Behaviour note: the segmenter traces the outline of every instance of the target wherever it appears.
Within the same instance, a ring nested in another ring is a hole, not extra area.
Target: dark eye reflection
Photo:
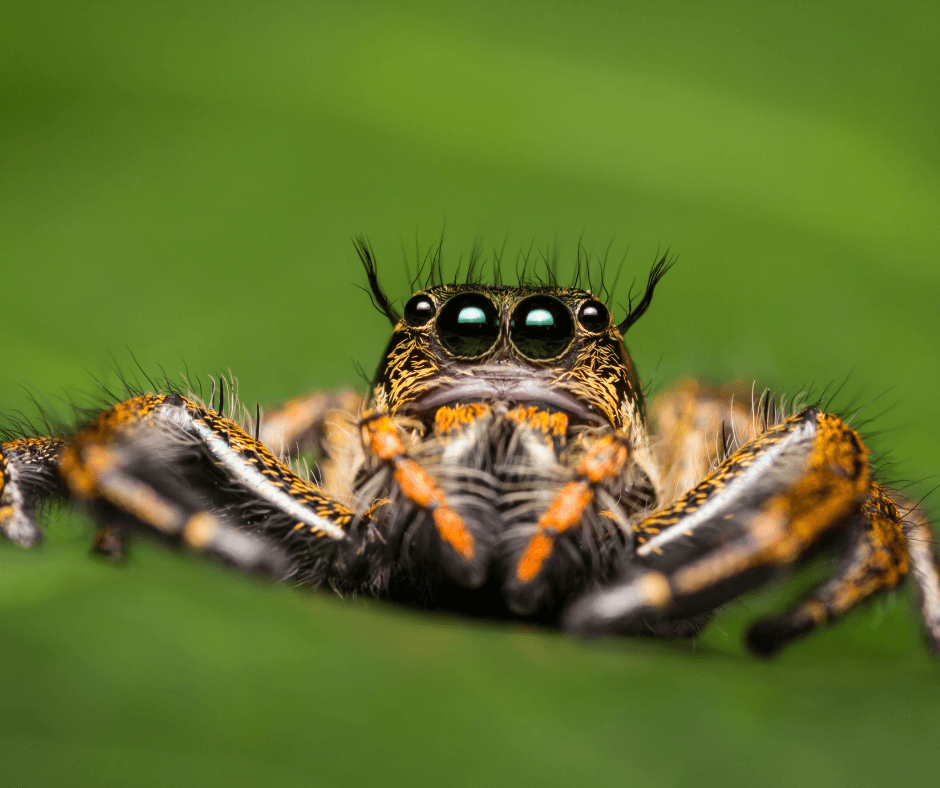
[[[567,307],[556,299],[546,296],[532,296],[521,301],[513,313],[510,325],[510,335],[515,346],[523,355],[533,359],[547,359],[557,356],[563,352],[572,340],[574,333],[573,321]]]
[[[478,356],[490,349],[499,337],[499,322],[497,310],[489,299],[479,293],[465,293],[456,296],[448,301],[442,309],[437,321],[437,332],[439,340],[444,347],[455,356],[466,358]]]

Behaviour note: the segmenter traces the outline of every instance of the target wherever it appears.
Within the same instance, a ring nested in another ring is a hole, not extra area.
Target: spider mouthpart
[[[435,311],[435,307],[433,301],[428,297],[421,294],[417,294],[410,299],[405,305],[404,310],[404,317],[407,323],[413,327],[419,327],[427,324],[433,316]]]
[[[594,300],[588,300],[580,309],[578,313],[578,322],[588,331],[594,333],[598,333],[606,330],[609,326],[610,321],[609,312],[605,306],[600,301]]]
[[[452,298],[442,309],[437,321],[438,337],[445,349],[457,358],[471,358],[482,355],[493,346],[499,337],[500,325],[498,312],[491,300],[478,293],[465,293]]]
[[[548,296],[538,295],[527,298],[520,302],[513,313],[510,324],[510,335],[513,343],[520,353],[529,358],[542,360],[559,356],[570,344],[574,336],[574,327],[568,308],[558,300]]]

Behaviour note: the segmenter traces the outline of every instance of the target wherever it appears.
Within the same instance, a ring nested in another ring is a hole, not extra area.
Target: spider
[[[581,633],[689,637],[696,635],[716,609],[826,546],[840,556],[831,577],[778,617],[757,621],[746,635],[752,653],[767,655],[912,575],[930,650],[940,654],[940,580],[931,525],[916,506],[872,479],[867,449],[857,433],[838,417],[809,406],[786,415],[768,395],[746,408],[724,389],[686,381],[656,398],[650,413],[623,336],[649,307],[655,288],[672,263],[663,256],[652,269],[643,296],[619,324],[592,290],[558,286],[554,278],[511,286],[476,282],[431,284],[410,297],[399,315],[379,285],[372,249],[357,241],[375,304],[394,328],[367,404],[352,392],[312,393],[252,419],[231,401],[227,417],[224,384],[205,401],[166,387],[116,403],[71,435],[11,438],[0,447],[0,527],[7,538],[25,547],[41,541],[36,508],[48,498],[65,497],[88,508],[99,524],[95,549],[119,558],[129,532],[138,530],[222,559],[238,568],[309,586],[486,617],[519,617]],[[313,453],[313,473],[293,459]]]

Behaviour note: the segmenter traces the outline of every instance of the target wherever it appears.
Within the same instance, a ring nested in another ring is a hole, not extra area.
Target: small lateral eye
[[[594,300],[588,300],[580,309],[578,313],[578,319],[580,323],[587,331],[595,333],[601,332],[605,330],[609,327],[609,313],[606,307],[600,301]]]
[[[414,327],[422,326],[428,323],[435,313],[435,307],[433,302],[428,296],[421,294],[417,294],[410,299],[405,305],[404,310],[404,316],[407,323]]]

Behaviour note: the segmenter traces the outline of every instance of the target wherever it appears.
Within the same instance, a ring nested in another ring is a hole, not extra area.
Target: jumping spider
[[[723,391],[690,382],[664,393],[652,405],[652,432],[643,393],[622,337],[644,312],[669,264],[664,256],[652,270],[643,297],[619,325],[592,291],[540,282],[517,286],[437,283],[412,295],[400,318],[379,286],[371,251],[359,243],[373,298],[395,328],[366,405],[352,392],[311,394],[240,425],[225,415],[224,386],[206,402],[175,390],[141,394],[114,405],[69,437],[19,437],[0,446],[0,527],[8,538],[26,547],[40,541],[35,506],[52,495],[84,504],[101,524],[95,544],[117,555],[129,530],[141,530],[222,558],[243,571],[264,572],[294,583],[479,615],[524,617],[578,632],[684,637],[696,634],[713,610],[826,544],[842,556],[832,577],[781,616],[754,624],[746,640],[755,653],[768,654],[912,574],[931,650],[940,651],[940,583],[931,527],[919,509],[871,479],[867,447],[839,417],[808,407],[786,418],[767,397],[747,408]],[[307,452],[316,454],[315,474],[303,473],[288,458]]]

